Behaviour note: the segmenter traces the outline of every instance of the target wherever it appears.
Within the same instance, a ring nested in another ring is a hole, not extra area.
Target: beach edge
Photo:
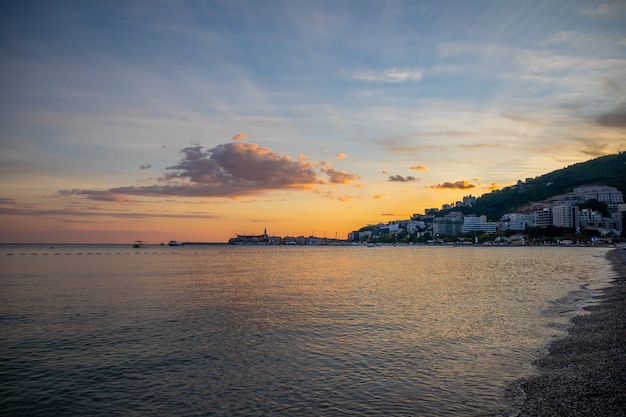
[[[584,307],[587,313],[575,317],[567,335],[551,344],[547,355],[536,362],[538,373],[522,382],[521,387],[525,395],[525,399],[519,410],[518,417],[565,416],[571,417],[584,416],[623,416],[626,412],[626,330],[626,250],[616,249],[607,252],[606,257],[611,264],[615,274],[609,286],[600,290],[591,305]]]

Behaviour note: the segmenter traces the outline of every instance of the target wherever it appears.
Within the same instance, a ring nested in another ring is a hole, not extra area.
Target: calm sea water
[[[532,361],[541,355],[550,341],[563,334],[571,318],[613,274],[601,248],[283,247],[152,247],[134,250],[127,246],[0,246],[0,413],[4,415],[181,416],[388,415],[482,416],[514,414],[522,399],[517,382],[534,372]]]

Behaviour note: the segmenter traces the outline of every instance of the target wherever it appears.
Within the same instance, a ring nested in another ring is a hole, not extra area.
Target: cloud
[[[343,159],[347,158],[347,155],[344,153],[339,153],[335,155],[335,158],[339,159]]]
[[[59,216],[66,217],[96,218],[101,217],[128,218],[132,219],[153,218],[197,219],[219,219],[221,216],[203,213],[189,213],[185,214],[164,212],[160,213],[130,212],[126,212],[99,210],[90,207],[88,210],[66,209],[34,209],[12,208],[4,208],[0,207],[0,215],[12,215],[32,217],[35,216],[40,217],[55,217]]]
[[[389,171],[385,169],[384,169],[380,171],[381,173],[386,175],[386,173],[387,175]]]
[[[399,154],[433,152],[437,152],[455,150],[464,150],[478,152],[485,150],[496,149],[509,149],[511,146],[507,144],[488,142],[484,143],[455,143],[458,141],[449,141],[441,140],[441,137],[454,137],[463,138],[469,136],[493,136],[494,132],[463,131],[454,131],[447,130],[443,131],[429,131],[418,134],[422,140],[422,144],[416,145],[411,143],[414,139],[410,137],[403,138],[397,137],[373,140],[374,143],[382,147],[385,151]],[[430,139],[428,144],[423,141],[427,139]]]
[[[377,194],[375,195],[374,195],[373,199],[376,200],[384,198],[384,195],[382,194]]]
[[[578,145],[583,147],[578,150],[585,154],[593,157],[597,157],[607,155],[611,153],[608,148],[609,148],[609,144],[598,140],[590,139],[579,139],[580,145]]]
[[[58,195],[67,196],[79,195],[86,196],[92,200],[110,202],[115,202],[119,203],[124,202],[135,202],[135,200],[128,196],[121,193],[112,192],[111,190],[93,190],[73,189],[68,190],[62,190],[58,191]]]
[[[177,164],[166,168],[167,172],[156,184],[148,186],[125,186],[101,190],[60,190],[59,195],[82,195],[94,200],[111,201],[129,201],[127,196],[231,197],[248,196],[262,193],[272,190],[304,190],[325,182],[319,175],[317,168],[329,177],[332,184],[344,184],[359,178],[358,174],[352,174],[337,170],[322,162],[308,162],[304,156],[300,156],[297,161],[252,143],[235,142],[219,145],[206,151],[199,145],[185,148],[181,152],[184,156]]]
[[[404,154],[408,153],[417,152],[423,149],[423,146],[412,145],[408,143],[412,140],[409,138],[400,138],[396,137],[392,138],[379,139],[372,141],[379,145],[389,152],[399,153]]]
[[[419,165],[415,166],[413,166],[409,167],[409,170],[414,171],[419,171],[423,172],[428,170],[429,169],[425,166]]]
[[[143,164],[138,168],[141,170],[145,170],[150,168],[153,166],[150,164]]]
[[[451,182],[445,182],[441,184],[438,184],[430,186],[429,188],[438,189],[468,189],[476,187],[475,185],[469,183],[468,181],[462,180],[463,181]]]
[[[351,181],[355,181],[360,178],[357,174],[353,174],[347,173],[342,170],[340,171],[333,168],[327,167],[321,167],[321,171],[328,175],[331,183],[336,184],[345,184]]]
[[[14,199],[10,198],[0,198],[0,205],[12,205],[16,203],[16,202]]]
[[[613,10],[613,9],[610,5],[606,4],[599,4],[599,5],[585,9],[580,11],[580,14],[584,15],[597,16],[606,16],[611,14]]]
[[[402,175],[397,175],[393,176],[390,176],[388,180],[390,182],[407,182],[416,181],[416,178],[412,176],[403,177]]]
[[[358,195],[339,195],[331,191],[324,191],[317,189],[313,191],[325,198],[341,201],[339,202],[349,202],[349,201],[362,198],[362,196]]]
[[[243,140],[248,138],[248,135],[243,133],[239,133],[232,137],[232,140],[236,141],[239,140]]]
[[[296,162],[288,156],[283,156],[252,143],[227,143],[203,152],[202,146],[187,147],[181,151],[184,155],[183,159],[176,165],[166,168],[174,172],[166,176],[166,180],[189,180],[178,183],[148,187],[117,189],[111,190],[126,193],[159,193],[193,196],[199,195],[210,196],[224,196],[247,195],[260,191],[284,189],[308,189],[313,185],[322,183],[314,169],[314,163],[307,162],[302,155]]]
[[[356,197],[350,196],[337,196],[337,199],[341,202],[348,202],[355,198]]]
[[[348,75],[348,78],[361,81],[390,83],[413,82],[420,81],[423,77],[423,71],[416,69],[405,69],[391,68],[380,71],[369,71],[355,72]]]
[[[612,110],[599,115],[595,118],[595,122],[599,125],[609,127],[617,127],[622,128],[626,127],[626,103],[619,104],[619,106]]]
[[[491,182],[491,184],[489,186],[485,187],[484,188],[491,191],[496,190],[500,188],[495,182]]]

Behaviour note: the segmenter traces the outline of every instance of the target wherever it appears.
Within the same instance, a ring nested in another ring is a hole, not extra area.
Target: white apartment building
[[[463,217],[459,216],[446,216],[442,217],[435,217],[433,224],[433,235],[440,235],[457,236],[461,231],[463,223]]]
[[[535,215],[535,221],[536,227],[540,227],[542,228],[550,226],[552,223],[552,208],[546,207],[541,210],[538,210],[532,213]]]
[[[584,209],[579,211],[579,224],[581,225],[593,227],[599,227],[602,222],[602,215],[598,212],[591,209]]]
[[[417,232],[421,230],[425,230],[426,229],[426,225],[424,221],[418,221],[412,220],[407,222],[406,223],[406,231],[411,234]]]
[[[534,227],[535,223],[535,214],[508,213],[502,216],[500,226],[501,224],[501,230],[524,231],[528,227]]]
[[[552,225],[559,227],[575,228],[579,227],[579,210],[578,206],[569,204],[563,204],[563,205],[552,206]]]
[[[473,216],[465,216],[463,219],[462,233],[468,233],[481,231],[487,233],[495,233],[497,229],[497,223],[493,222],[487,222],[486,216],[483,215],[479,217]]]
[[[582,201],[594,199],[607,204],[609,209],[617,209],[619,204],[624,204],[622,192],[617,190],[615,187],[603,186],[587,186],[574,189],[574,194]]]

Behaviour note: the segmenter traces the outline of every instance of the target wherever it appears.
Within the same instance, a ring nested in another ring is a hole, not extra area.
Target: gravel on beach
[[[584,308],[588,313],[575,318],[567,336],[551,344],[548,355],[537,362],[539,373],[521,384],[526,396],[518,417],[565,416],[571,417],[584,416],[626,416],[626,249],[616,249],[607,253],[607,257],[612,263],[616,276],[610,286],[600,291],[593,304]]]

